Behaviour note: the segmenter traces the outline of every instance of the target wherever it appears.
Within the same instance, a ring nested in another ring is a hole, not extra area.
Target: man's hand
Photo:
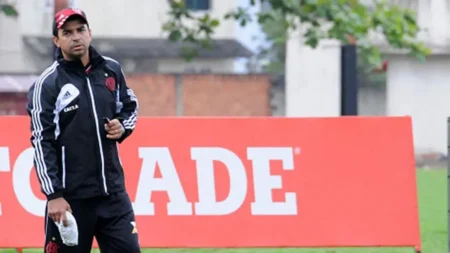
[[[68,226],[68,221],[66,215],[66,211],[72,212],[70,205],[67,202],[64,198],[60,197],[49,201],[48,204],[48,214],[52,219],[53,221],[58,222],[63,222],[64,226]]]
[[[108,124],[107,122],[105,125],[105,129],[107,132],[107,138],[112,139],[118,139],[122,137],[123,131],[124,130],[122,125],[119,120],[115,119],[111,119]]]

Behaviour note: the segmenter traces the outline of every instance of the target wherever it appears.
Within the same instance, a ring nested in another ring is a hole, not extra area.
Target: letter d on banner
[[[199,197],[199,202],[195,204],[196,215],[225,215],[233,212],[240,208],[245,199],[247,191],[247,178],[245,168],[240,159],[237,155],[228,149],[216,147],[212,148],[206,147],[208,148],[192,148],[191,159],[196,160],[197,168],[197,174]],[[230,188],[228,197],[224,200],[220,202],[216,201],[215,181],[214,170],[214,161],[220,161],[225,165],[228,171],[230,179]]]

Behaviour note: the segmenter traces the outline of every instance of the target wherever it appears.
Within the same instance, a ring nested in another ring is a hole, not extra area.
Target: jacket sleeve
[[[54,114],[56,95],[52,88],[52,84],[45,83],[43,79],[39,78],[30,88],[28,95],[27,111],[31,120],[31,143],[34,149],[34,166],[41,186],[41,190],[46,196],[48,200],[51,200],[63,196],[63,187],[60,179],[58,176],[58,168],[59,168],[57,156],[55,131],[56,125],[54,122]]]
[[[121,122],[124,129],[124,132],[122,136],[117,142],[121,143],[134,131],[137,121],[139,105],[138,104],[138,100],[134,93],[134,91],[127,86],[125,75],[119,64],[120,72],[118,76],[118,92],[117,96],[120,104],[117,119]]]

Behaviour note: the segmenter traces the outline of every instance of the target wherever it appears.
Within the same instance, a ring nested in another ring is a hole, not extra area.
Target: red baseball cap
[[[89,26],[85,12],[79,9],[73,8],[67,8],[62,10],[55,14],[54,20],[53,31],[53,35],[57,36],[57,30],[62,27],[67,20],[68,19],[72,17],[76,16],[80,18]]]

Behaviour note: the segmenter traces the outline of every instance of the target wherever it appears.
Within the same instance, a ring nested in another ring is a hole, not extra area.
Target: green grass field
[[[431,171],[418,170],[418,177],[419,200],[420,210],[420,219],[422,239],[422,252],[427,253],[443,253],[447,252],[447,191],[446,170],[435,170]],[[261,253],[410,253],[415,252],[410,248],[355,248],[351,249],[345,248],[335,248],[331,249],[152,249],[144,250],[143,253],[236,253],[252,253],[256,252]],[[27,253],[31,253],[44,252],[42,250],[23,250]],[[15,250],[0,250],[0,253],[11,253]]]

